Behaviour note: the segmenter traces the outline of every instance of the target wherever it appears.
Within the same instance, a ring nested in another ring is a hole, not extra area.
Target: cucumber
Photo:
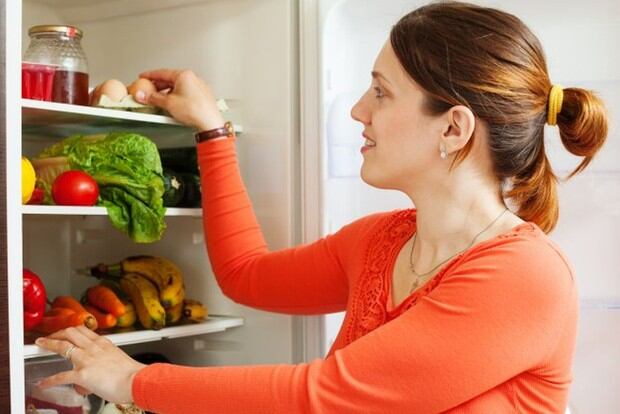
[[[164,207],[174,207],[180,205],[183,200],[185,193],[185,184],[183,180],[180,175],[171,170],[163,170],[164,189],[163,200]]]
[[[197,174],[185,173],[179,173],[179,174],[185,185],[185,190],[183,198],[180,205],[184,207],[201,207],[201,194],[200,179]]]
[[[177,172],[184,172],[198,174],[197,152],[195,147],[180,147],[176,148],[169,148],[159,149],[159,153],[163,168],[166,169],[170,169]]]

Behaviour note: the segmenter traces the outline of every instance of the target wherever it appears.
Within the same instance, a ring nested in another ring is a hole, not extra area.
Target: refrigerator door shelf
[[[244,325],[244,318],[218,315],[210,315],[205,322],[193,324],[169,327],[157,331],[153,330],[141,330],[130,332],[105,335],[117,346],[158,341],[162,339],[171,339],[205,334],[223,331],[235,327]],[[24,345],[24,355],[25,359],[35,358],[53,355],[51,352],[45,351],[35,345]]]
[[[74,134],[89,134],[104,133],[121,130],[130,131],[142,134],[150,138],[160,147],[194,146],[193,129],[185,126],[170,117],[161,115],[85,106],[74,105],[26,99],[21,99],[23,136],[25,141],[44,141],[51,143]],[[226,118],[235,121],[236,117],[234,109],[226,113]],[[235,123],[234,128],[237,134],[242,133],[243,127]]]

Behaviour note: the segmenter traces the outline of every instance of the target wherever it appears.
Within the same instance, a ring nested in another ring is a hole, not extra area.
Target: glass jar
[[[63,103],[82,105],[88,105],[89,98],[88,93],[88,74],[87,59],[81,46],[82,30],[72,26],[52,25],[33,26],[29,30],[30,44],[24,55],[22,66],[22,94],[24,98],[45,100]]]

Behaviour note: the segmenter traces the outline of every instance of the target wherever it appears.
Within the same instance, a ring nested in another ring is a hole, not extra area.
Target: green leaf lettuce
[[[43,151],[37,158],[38,160],[54,157],[67,157],[68,169],[82,170],[92,176],[99,185],[100,197],[98,204],[106,207],[109,217],[114,226],[125,233],[133,240],[140,243],[150,243],[160,239],[165,229],[163,200],[164,186],[161,163],[156,145],[146,137],[132,133],[112,133],[105,135],[77,135],[69,137]],[[52,182],[46,182],[56,175],[51,173],[44,181],[44,188],[51,188]]]

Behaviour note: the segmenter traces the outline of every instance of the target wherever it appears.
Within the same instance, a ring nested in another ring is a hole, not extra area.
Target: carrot
[[[88,289],[87,294],[88,302],[93,305],[117,317],[124,315],[126,311],[125,306],[115,293],[109,287],[98,285]]]
[[[69,327],[79,326],[83,325],[92,330],[97,329],[97,322],[94,316],[85,311],[81,312],[76,312],[68,308],[56,307],[47,312],[40,323],[37,327],[36,330],[47,335]]]
[[[73,310],[75,312],[86,312],[85,308],[81,305],[79,301],[71,296],[57,296],[51,304],[52,308],[65,308]]]
[[[96,318],[98,325],[98,329],[108,329],[116,326],[117,322],[117,318],[113,315],[109,313],[105,313],[94,307],[95,306],[85,305],[86,310],[90,313]]]

